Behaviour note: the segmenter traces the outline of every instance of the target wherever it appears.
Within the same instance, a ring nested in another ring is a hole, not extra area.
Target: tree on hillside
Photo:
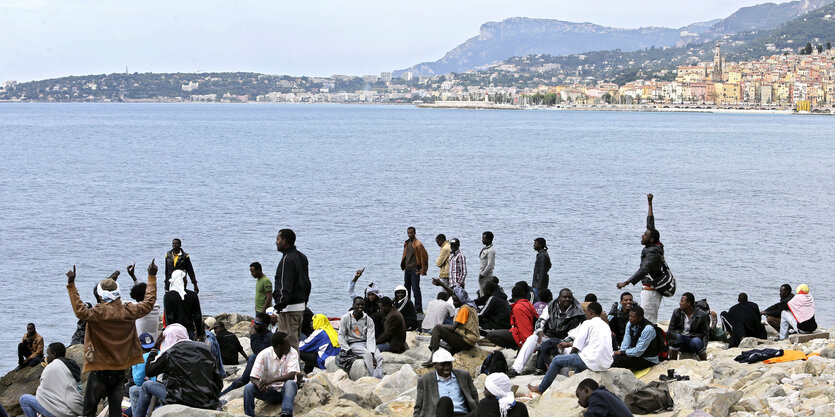
[[[804,50],[806,55],[809,55],[813,52],[813,48],[810,42],[808,42]]]
[[[827,50],[831,50],[832,46],[831,48],[831,43],[829,42],[826,43],[826,48]]]
[[[821,45],[817,45],[817,49],[818,53],[822,53],[823,51],[823,46]]]

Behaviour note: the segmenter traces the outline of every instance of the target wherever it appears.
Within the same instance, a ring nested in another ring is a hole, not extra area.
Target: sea
[[[132,284],[124,269],[134,263],[142,280],[152,258],[161,269],[173,238],[178,238],[194,262],[203,314],[230,312],[253,314],[255,280],[249,275],[249,263],[259,261],[270,278],[280,258],[274,243],[278,229],[293,228],[299,249],[308,256],[312,291],[309,305],[314,312],[339,317],[351,306],[346,287],[356,270],[366,268],[359,286],[374,282],[389,296],[404,277],[399,267],[407,227],[413,226],[428,250],[432,266],[421,284],[425,306],[440,290],[431,285],[439,233],[459,239],[467,260],[469,289],[476,287],[482,232],[494,232],[496,253],[495,274],[507,292],[517,280],[531,281],[535,255],[533,239],[545,237],[552,262],[550,289],[570,288],[578,299],[593,292],[606,310],[619,298],[616,283],[630,277],[639,266],[647,210],[646,195],[653,192],[656,224],[678,284],[677,296],[663,300],[659,319],[668,319],[683,293],[690,291],[718,312],[728,309],[743,291],[763,309],[777,301],[779,285],[807,283],[817,302],[817,320],[823,327],[835,326],[833,308],[835,173],[835,117],[815,116],[628,112],[444,110],[388,105],[272,104],[0,104],[0,289],[0,372],[16,367],[16,347],[31,321],[47,341],[69,343],[77,324],[68,299],[66,272],[75,266],[81,299],[92,302],[94,285],[117,269],[125,299]],[[640,286],[629,286],[637,300]]]

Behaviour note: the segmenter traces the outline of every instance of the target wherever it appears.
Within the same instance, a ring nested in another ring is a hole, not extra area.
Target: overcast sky
[[[153,0],[0,0],[0,81],[13,79],[23,81],[64,76],[121,72],[127,67],[132,72],[246,71],[294,75],[371,74],[404,68],[423,61],[433,61],[477,33],[482,23],[517,16],[591,22],[603,25],[631,28],[646,26],[682,27],[690,23],[724,17],[741,7],[765,2],[761,0],[629,0],[553,1],[435,0],[271,1]]]

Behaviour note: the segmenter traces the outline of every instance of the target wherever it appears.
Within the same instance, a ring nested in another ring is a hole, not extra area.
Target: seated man
[[[544,378],[538,386],[529,385],[530,392],[541,393],[547,390],[564,367],[573,367],[576,373],[588,369],[599,372],[609,369],[613,362],[613,353],[611,332],[608,325],[600,317],[602,309],[599,303],[593,302],[588,305],[586,313],[586,320],[578,327],[576,341],[564,341],[558,345],[559,349],[572,347],[571,354],[555,356],[552,361]]]
[[[625,404],[618,397],[607,390],[592,379],[588,378],[580,382],[576,390],[575,394],[581,407],[588,409],[583,413],[585,417],[633,417],[633,415]]]
[[[446,291],[440,291],[436,299],[431,301],[426,309],[424,318],[421,324],[421,329],[423,332],[430,333],[434,327],[440,324],[444,324],[445,320],[449,319],[450,321],[455,315],[455,308],[452,304],[448,303],[450,296]]]
[[[679,355],[679,351],[689,352],[697,354],[700,360],[707,360],[706,347],[709,333],[710,319],[707,313],[700,309],[695,308],[695,296],[688,292],[683,294],[680,300],[680,307],[673,312],[667,332],[667,337],[669,344],[669,356],[670,360],[677,360]]]
[[[325,369],[325,362],[328,357],[338,355],[340,351],[340,346],[338,342],[338,335],[326,316],[322,314],[317,314],[313,316],[312,325],[313,330],[309,336],[299,344],[299,356],[305,363],[304,372],[307,373],[313,372],[314,368]]]
[[[300,373],[299,364],[299,356],[295,349],[290,346],[287,334],[279,331],[273,334],[271,338],[271,348],[262,350],[255,360],[251,376],[251,380],[246,386],[244,392],[244,414],[248,416],[255,416],[255,399],[257,398],[272,404],[282,403],[280,416],[293,416],[294,401],[298,387],[295,378]]]
[[[382,378],[383,374],[382,367],[382,356],[376,345],[375,326],[373,319],[364,313],[364,299],[361,297],[355,297],[353,304],[352,311],[344,315],[341,319],[338,335],[338,342],[342,349],[345,349],[363,359],[369,374],[376,378]]]
[[[478,313],[479,327],[482,331],[496,330],[501,329],[510,329],[510,306],[507,300],[506,294],[501,290],[496,282],[491,280],[485,282],[483,288],[484,295],[474,302],[478,305],[483,305]]]
[[[35,395],[25,394],[20,397],[20,405],[26,417],[35,417],[36,413],[45,416],[64,417],[77,416],[82,413],[81,378],[81,368],[74,360],[65,357],[66,349],[62,343],[53,343],[48,346],[46,359],[47,365],[40,376],[40,382]]]
[[[246,367],[242,375],[219,394],[222,396],[233,390],[243,387],[250,381],[250,375],[255,359],[260,352],[270,347],[273,333],[268,330],[269,316],[265,313],[257,313],[251,330],[250,339],[250,343],[252,354],[248,357]]]
[[[156,377],[147,378],[145,371],[145,365],[150,354],[151,349],[155,346],[155,339],[148,333],[143,333],[139,338],[140,344],[144,351],[143,358],[144,362],[131,366],[132,382],[134,384],[129,387],[128,392],[131,405],[132,415],[137,415],[138,401],[141,391],[141,386],[148,380],[156,381]]]
[[[792,289],[789,284],[782,284],[779,290],[779,295],[780,299],[779,302],[769,307],[765,310],[760,312],[760,315],[764,315],[768,324],[777,331],[779,332],[782,312],[788,310],[788,306],[787,303],[793,298]]]
[[[204,320],[204,342],[211,351],[216,360],[217,366],[222,378],[227,376],[222,359],[222,356],[219,344],[215,335],[212,329],[214,329],[217,323],[216,319],[213,317],[209,317]]]
[[[545,310],[550,302],[553,301],[553,297],[552,293],[550,289],[544,289],[538,292],[538,300],[532,303],[536,311],[539,317]],[[528,297],[529,300],[533,298]]]
[[[160,313],[160,306],[156,303],[150,312],[145,316],[136,320],[136,324],[137,334],[140,335],[144,333],[149,333],[155,340],[158,336],[160,323],[159,321]],[[143,282],[139,283],[135,273],[135,264],[127,267],[128,273],[133,280],[134,284],[130,291],[130,295],[135,303],[141,303],[144,299],[144,295],[147,288],[147,284]]]
[[[610,328],[615,335],[618,344],[622,343],[624,336],[626,327],[629,322],[630,310],[633,304],[633,295],[627,291],[621,294],[619,303],[614,303],[608,315],[608,319]]]
[[[528,299],[525,298],[525,289],[519,285],[515,285],[512,289],[511,294],[514,300],[511,306],[510,320],[511,326],[510,330],[506,329],[493,330],[487,333],[487,338],[498,346],[511,349],[518,350],[527,338],[533,334],[534,324],[538,318],[538,315]]]
[[[379,351],[384,352],[401,353],[408,349],[406,342],[406,326],[404,318],[398,310],[394,308],[392,300],[388,297],[382,297],[380,302],[383,315],[383,330],[380,335],[376,340]]]
[[[15,370],[38,365],[43,360],[44,346],[44,342],[42,336],[37,333],[34,323],[27,323],[27,331],[18,347],[18,365]]]
[[[796,294],[787,304],[789,309],[788,311],[783,311],[781,315],[780,331],[778,340],[783,340],[787,338],[790,329],[800,333],[811,333],[817,329],[817,325],[815,319],[815,310],[814,301],[810,292],[809,288],[806,284],[802,284],[797,287]]]
[[[370,317],[374,322],[376,332],[375,337],[379,337],[383,327],[382,322],[383,315],[381,311],[380,302],[380,292],[377,286],[374,282],[370,282],[364,290],[364,313]],[[355,292],[355,286],[358,279],[364,273],[365,267],[361,270],[357,270],[353,279],[349,283],[348,290],[347,290],[349,297],[353,300],[360,295]]]
[[[417,314],[414,305],[408,296],[408,292],[404,285],[398,285],[395,289],[394,296],[394,307],[400,312],[404,319],[407,330],[411,331],[420,329],[421,322],[417,320]]]
[[[475,411],[478,406],[478,394],[469,372],[465,370],[452,370],[453,357],[449,352],[443,349],[436,349],[430,359],[435,371],[424,374],[418,379],[413,417],[433,417],[447,415],[465,415]]]
[[[487,377],[484,384],[484,398],[479,402],[476,412],[469,415],[489,417],[528,417],[528,413],[527,406],[521,401],[516,401],[515,394],[512,388],[512,384],[506,374],[499,372],[492,372]]]
[[[729,348],[738,347],[741,340],[746,337],[753,337],[763,339],[767,339],[767,332],[761,321],[760,312],[758,305],[748,301],[748,297],[746,293],[740,293],[738,297],[738,304],[733,306],[726,312],[720,314],[722,321],[722,326],[730,335]]]
[[[216,339],[220,348],[221,356],[224,365],[237,365],[239,361],[238,355],[240,354],[245,360],[248,358],[237,336],[227,330],[224,323],[216,321],[214,326],[211,330],[215,332]]]
[[[467,293],[461,286],[455,288],[456,294],[452,296],[454,306],[458,309],[455,319],[451,325],[438,325],[433,329],[429,347],[431,352],[437,351],[440,347],[441,340],[449,346],[452,353],[473,348],[479,340],[478,321],[478,317],[472,302]],[[441,286],[450,294],[454,291],[437,279],[433,279],[433,284]],[[423,367],[431,367],[432,363],[429,361],[423,363]]]
[[[215,410],[221,405],[218,399],[223,382],[211,352],[205,343],[189,340],[188,333],[184,326],[176,323],[167,326],[148,356],[145,369],[146,375],[150,377],[165,374],[164,382],[147,381],[143,383],[136,410],[138,416],[146,416],[152,395],[162,404],[180,404],[195,408]]]
[[[597,297],[594,293],[590,293],[585,296],[584,301],[581,305],[583,309],[584,313],[585,312],[588,305],[593,302],[597,302]],[[606,314],[601,314],[601,319],[608,324],[608,315]]]
[[[512,378],[520,374],[530,357],[538,350],[540,351],[536,367],[543,372],[547,367],[551,357],[558,350],[557,346],[567,337],[569,331],[579,326],[585,319],[585,314],[580,303],[574,298],[571,290],[565,288],[560,291],[558,298],[552,301],[540,316],[535,327],[534,334],[527,338],[508,372],[508,376]]]
[[[650,367],[659,363],[658,357],[660,345],[656,332],[652,323],[645,319],[643,308],[636,305],[630,309],[629,318],[629,322],[625,330],[625,336],[620,346],[620,350],[614,352],[612,368],[626,368],[632,370],[638,370]]]

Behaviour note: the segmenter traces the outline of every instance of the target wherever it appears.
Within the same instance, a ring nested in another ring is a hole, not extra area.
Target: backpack
[[[666,262],[665,258],[662,257],[663,274],[661,277],[654,281],[653,285],[654,289],[666,297],[670,297],[675,295],[676,289],[676,281],[672,272]]]
[[[489,354],[484,360],[480,369],[480,373],[487,375],[494,373],[507,373],[508,369],[507,361],[503,353],[499,349]]]
[[[674,404],[666,383],[658,381],[652,381],[645,387],[628,394],[624,398],[624,403],[633,414],[650,414],[673,409]]]
[[[654,342],[657,344],[658,350],[658,355],[659,363],[668,360],[669,348],[666,333],[665,331],[655,324],[653,324],[653,328],[655,329],[656,335]]]

